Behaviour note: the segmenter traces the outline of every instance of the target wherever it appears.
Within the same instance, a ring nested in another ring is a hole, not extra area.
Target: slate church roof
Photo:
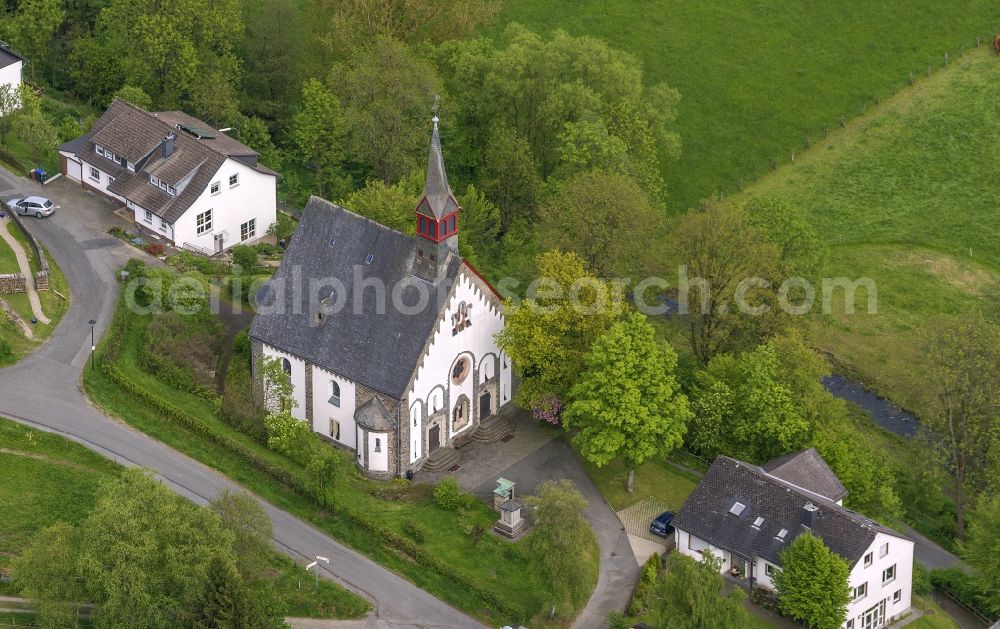
[[[449,253],[442,279],[433,284],[413,276],[417,252],[417,236],[403,234],[314,196],[307,205],[278,272],[258,296],[258,309],[249,336],[396,399],[402,398],[461,267],[462,259]],[[410,312],[393,307],[392,289],[400,283],[411,286],[402,291],[403,305],[416,304],[416,283],[422,284],[429,298],[426,307]],[[380,313],[373,289],[355,290],[355,272],[359,278],[378,280],[386,289],[385,309]],[[341,306],[318,321],[319,301],[328,297],[334,290],[335,304],[343,296]],[[310,280],[324,280],[323,287],[310,296]],[[293,289],[297,281],[301,290]]]
[[[437,116],[433,120],[432,138],[424,189],[422,198],[418,205],[418,212],[439,219],[460,208],[453,195],[448,182],[441,147]]]
[[[767,472],[766,468],[774,463],[779,470],[782,465],[779,458],[761,467],[719,455],[674,520],[674,526],[720,548],[734,553],[748,560],[758,556],[780,566],[780,554],[799,535],[808,529],[823,540],[827,547],[848,561],[851,566],[860,560],[879,532],[904,539],[901,535],[863,516],[836,504],[833,500],[800,488]],[[808,504],[816,508],[810,523],[806,508]],[[783,541],[777,538],[783,529],[786,533]]]

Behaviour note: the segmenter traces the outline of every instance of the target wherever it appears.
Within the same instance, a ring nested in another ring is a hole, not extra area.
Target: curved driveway
[[[44,187],[0,170],[0,193],[10,197],[15,192],[67,196],[61,200],[62,210],[51,218],[28,222],[28,227],[53,255],[70,283],[73,303],[49,341],[12,368],[0,369],[0,414],[31,426],[61,434],[123,465],[150,467],[173,491],[202,505],[223,490],[243,489],[226,477],[117,420],[110,419],[90,404],[80,386],[81,372],[88,364],[90,349],[90,318],[96,319],[99,337],[112,315],[117,293],[114,270],[135,253],[133,249],[107,236],[98,218],[102,210],[106,217],[111,211],[99,201],[61,181]],[[262,501],[272,520],[276,546],[299,560],[319,554],[332,560],[323,575],[372,600],[376,611],[364,624],[381,627],[483,627],[480,623],[284,511]],[[76,213],[77,206],[91,209]]]

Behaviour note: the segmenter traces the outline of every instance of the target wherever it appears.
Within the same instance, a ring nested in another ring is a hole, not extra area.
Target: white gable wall
[[[885,618],[887,622],[907,610],[911,605],[912,588],[913,542],[879,532],[865,554],[872,553],[872,563],[867,568],[864,564],[864,556],[859,560],[850,573],[849,582],[852,589],[867,582],[867,594],[862,598],[851,602],[848,607],[847,620],[854,620],[854,627],[861,629],[860,615],[885,600]],[[883,584],[883,571],[895,565],[895,578]],[[902,591],[899,603],[893,603],[893,596],[897,590]],[[881,556],[881,548],[888,543],[888,554]]]
[[[368,432],[368,459],[367,468],[372,471],[379,472],[383,472],[388,471],[388,433]]]
[[[728,572],[731,566],[731,553],[720,548],[718,548],[687,532],[676,528],[675,533],[675,546],[678,551],[700,562],[703,558],[703,551],[710,551],[717,558],[722,559],[722,564],[720,568],[720,573]]]
[[[863,556],[850,572],[848,582],[852,590],[863,583],[867,583],[867,592],[865,596],[851,602],[848,606],[846,620],[854,622],[853,627],[859,629],[863,626],[860,619],[864,612],[885,601],[885,621],[898,616],[910,608],[912,595],[913,542],[879,532],[865,554],[872,553],[872,564],[866,567]],[[731,553],[716,547],[685,531],[677,529],[675,533],[676,550],[701,562],[702,556],[701,551],[708,550],[724,560],[719,572],[726,572],[730,569]],[[766,567],[773,564],[760,557],[755,557],[753,574],[757,587],[774,590],[773,580],[766,574]],[[891,566],[895,566],[895,578],[883,584],[883,572]],[[888,544],[888,552],[884,557],[880,557],[883,544]],[[893,596],[898,589],[900,593],[900,602],[893,602]]]
[[[355,383],[314,365],[312,369],[313,423],[313,430],[334,439],[335,435],[331,428],[331,419],[340,422],[340,435],[339,442],[353,449],[357,446],[356,427],[354,417],[356,397],[356,390]],[[337,382],[340,388],[340,405],[336,406],[330,402],[331,398],[331,380]]]
[[[22,72],[23,62],[19,60],[3,68],[0,68],[0,85],[10,84],[17,88],[21,85],[22,79]],[[20,102],[20,98],[18,96],[18,102]]]
[[[263,354],[265,358],[275,358],[279,360],[283,358],[287,358],[291,365],[291,383],[293,387],[293,398],[295,405],[291,412],[292,416],[305,421],[306,417],[305,382],[305,361],[288,353],[281,351],[266,344],[263,344]]]
[[[81,159],[82,181],[90,188],[97,190],[107,195],[119,200],[124,204],[124,198],[107,190],[107,186],[112,182],[111,176],[104,170],[105,168],[117,170],[121,166],[98,155],[94,154]],[[92,167],[97,168],[97,173],[92,173]]]
[[[229,158],[223,164],[201,194],[182,216],[174,222],[174,243],[179,246],[189,243],[211,251],[215,250],[214,235],[225,233],[224,249],[241,243],[241,225],[252,219],[256,220],[256,234],[249,240],[255,240],[265,235],[268,229],[276,220],[276,177],[262,173],[236,160]],[[208,210],[212,210],[212,230],[198,235],[196,217]],[[229,179],[232,174],[238,174],[238,185],[230,188]],[[214,181],[219,183],[219,193],[211,195],[211,185]]]
[[[499,306],[493,303],[491,294],[480,288],[477,277],[475,281],[464,266],[457,277],[453,294],[435,328],[422,366],[417,370],[409,396],[411,405],[418,400],[423,400],[430,414],[444,402],[443,390],[448,392],[448,428],[451,428],[455,407],[463,395],[468,399],[470,416],[478,412],[479,401],[474,394],[476,379],[475,368],[483,369],[484,357],[502,357],[501,366],[488,368],[493,375],[499,370],[500,400],[492,400],[493,411],[511,400],[511,378],[510,361],[503,356],[494,338],[503,327],[503,317]],[[470,306],[469,315],[470,326],[453,335],[452,319],[463,302]],[[468,376],[459,384],[453,383],[451,377],[452,368],[461,356],[467,357],[472,368]],[[471,420],[458,434],[473,427]],[[422,447],[421,436],[416,437],[418,447]],[[413,428],[411,415],[411,432],[423,432]],[[443,443],[446,438],[443,428],[441,438]],[[411,454],[411,462],[419,458]]]

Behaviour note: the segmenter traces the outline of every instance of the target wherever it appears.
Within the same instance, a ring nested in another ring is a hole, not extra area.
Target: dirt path
[[[44,315],[39,298],[34,286],[33,277],[28,258],[21,244],[9,231],[10,218],[0,219],[0,235],[13,251],[20,267],[21,273],[25,278],[25,287],[34,317],[44,324],[48,324],[52,322]]]

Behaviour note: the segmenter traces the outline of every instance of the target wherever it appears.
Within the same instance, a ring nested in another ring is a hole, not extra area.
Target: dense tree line
[[[281,172],[280,191],[289,202],[300,205],[310,193],[345,202],[358,202],[357,192],[398,202],[355,208],[393,226],[409,228],[403,199],[410,199],[415,175],[425,165],[431,108],[440,96],[441,131],[453,189],[473,198],[474,210],[462,219],[469,242],[464,250],[490,276],[526,274],[542,240],[581,254],[597,274],[647,271],[656,252],[647,246],[648,258],[635,258],[626,250],[634,237],[645,243],[662,234],[665,197],[661,164],[677,155],[681,143],[672,127],[679,93],[665,85],[646,86],[638,60],[596,39],[556,32],[542,36],[514,23],[495,37],[475,36],[487,29],[499,6],[494,0],[435,2],[292,0],[77,0],[21,0],[9,3],[0,24],[12,43],[28,55],[31,80],[100,108],[118,96],[154,110],[183,109],[219,127],[232,127],[234,135],[260,152],[265,163]],[[601,226],[617,245],[605,252],[595,251],[591,228]],[[576,231],[562,232],[563,225],[578,225]]]

